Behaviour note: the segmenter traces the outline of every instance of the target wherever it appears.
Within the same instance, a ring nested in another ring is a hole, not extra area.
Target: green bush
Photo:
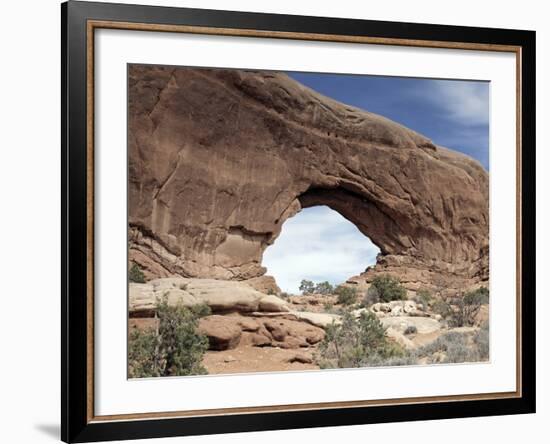
[[[464,299],[465,304],[470,305],[481,305],[489,303],[489,289],[485,287],[481,287],[477,289],[466,293]]]
[[[151,330],[144,331],[139,329],[135,329],[129,334],[128,345],[128,372],[130,378],[137,378],[158,376],[162,376],[160,369],[162,360],[159,350],[159,338],[155,331]]]
[[[379,300],[382,302],[388,302],[396,300],[402,300],[406,299],[407,293],[406,289],[402,286],[400,282],[397,278],[387,275],[381,275],[375,277],[372,282],[370,288],[374,288],[378,295]]]
[[[374,365],[382,365],[390,359],[404,356],[403,350],[387,338],[385,334],[386,329],[376,317],[375,315],[369,312],[363,312],[358,319],[349,311],[345,311],[342,315],[342,320],[340,324],[333,323],[327,327],[325,337],[319,346],[316,361],[321,368],[353,368]]]
[[[300,284],[299,289],[304,295],[307,294],[311,294],[313,293],[315,289],[315,285],[313,281],[303,279]]]
[[[199,318],[210,314],[210,308],[204,304],[189,308],[182,305],[172,306],[168,305],[167,298],[163,297],[157,304],[158,328],[154,330],[143,331],[135,329],[129,336],[129,350],[128,354],[129,366],[129,377],[134,378],[168,376],[181,376],[206,374],[206,370],[202,365],[202,359],[209,345],[207,337],[197,332]]]
[[[356,289],[354,288],[342,285],[339,285],[333,292],[338,296],[337,301],[338,304],[347,305],[351,305],[357,302],[358,295]]]
[[[144,274],[136,263],[133,263],[133,264],[129,271],[129,281],[135,283],[145,283],[145,276]]]

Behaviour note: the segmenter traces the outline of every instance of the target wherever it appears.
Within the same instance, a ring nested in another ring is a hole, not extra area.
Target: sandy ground
[[[303,350],[282,349],[271,347],[257,347],[244,345],[232,350],[218,351],[208,351],[203,360],[203,364],[210,374],[214,374],[243,373],[252,371],[257,372],[298,371],[319,369],[318,365],[298,362],[288,362],[298,354],[301,355],[311,356],[311,352]]]

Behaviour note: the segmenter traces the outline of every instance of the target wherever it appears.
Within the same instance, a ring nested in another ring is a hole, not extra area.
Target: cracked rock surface
[[[266,273],[261,264],[263,251],[277,239],[283,223],[303,208],[316,205],[327,205],[352,222],[382,250],[376,265],[351,281],[359,285],[367,284],[376,273],[384,272],[399,275],[408,288],[415,289],[433,282],[435,278],[471,285],[488,280],[488,174],[478,162],[464,155],[436,145],[429,139],[384,117],[348,106],[323,96],[280,73],[129,65],[129,218],[130,260],[140,264],[148,279],[174,276],[240,280],[256,279]]]

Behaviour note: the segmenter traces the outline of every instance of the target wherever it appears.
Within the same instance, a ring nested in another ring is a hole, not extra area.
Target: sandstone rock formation
[[[378,272],[398,274],[409,288],[416,289],[442,277],[471,285],[488,279],[488,174],[474,159],[435,145],[427,138],[383,117],[333,101],[278,73],[215,69],[197,69],[131,65],[129,69],[129,217],[130,260],[139,264],[149,277],[181,276],[241,280],[257,278],[266,273],[261,264],[263,250],[277,239],[283,223],[303,208],[326,204],[352,222],[382,250],[376,266],[352,281],[358,284],[368,282]]]
[[[426,317],[419,317],[401,316],[397,317],[387,317],[379,319],[384,327],[390,328],[403,334],[410,327],[415,327],[418,333],[425,334],[435,332],[441,330],[441,324],[434,319]]]
[[[187,307],[200,304],[207,304],[214,313],[239,312],[255,312],[259,311],[276,312],[288,312],[289,308],[285,301],[273,295],[267,295],[259,292],[243,282],[225,281],[210,279],[166,278],[153,280],[143,284],[129,283],[129,311],[131,316],[138,317],[151,317],[154,311],[157,301],[166,296],[169,305],[175,305],[179,303]]]
[[[198,331],[208,337],[209,343],[209,349],[214,350],[223,350],[236,348],[240,341],[242,332],[240,326],[229,317],[220,315],[213,315],[200,319]]]

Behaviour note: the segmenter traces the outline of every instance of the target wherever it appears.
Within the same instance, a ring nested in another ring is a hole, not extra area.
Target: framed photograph
[[[62,5],[62,440],[80,442],[528,413],[535,412],[535,32],[525,31],[68,1]]]

